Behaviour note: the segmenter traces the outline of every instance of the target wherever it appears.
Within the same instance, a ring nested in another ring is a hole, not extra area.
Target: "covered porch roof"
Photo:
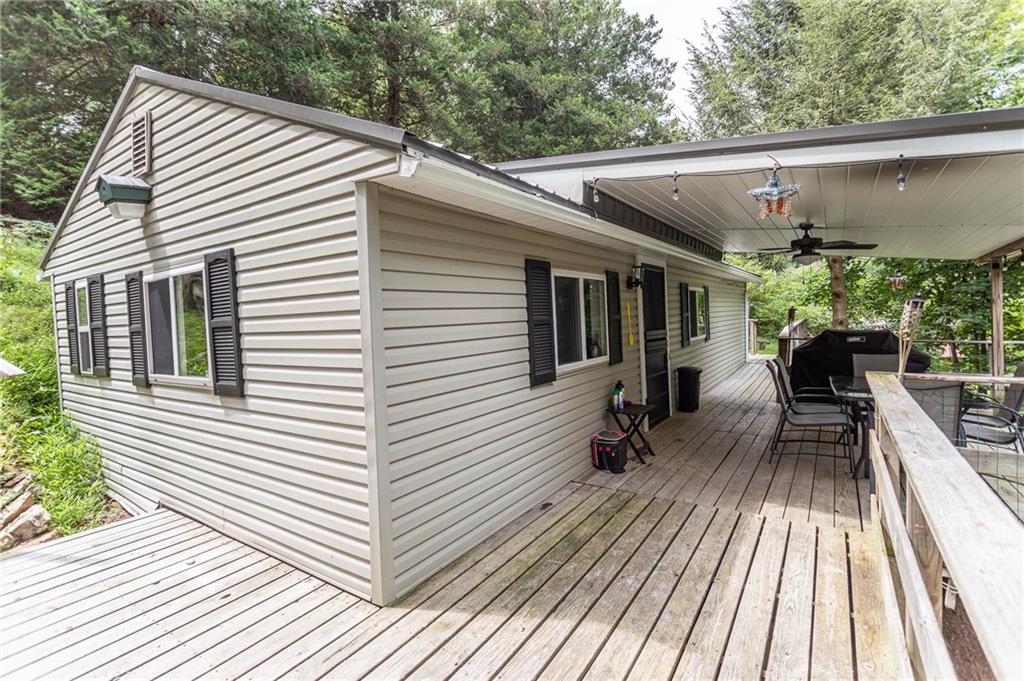
[[[1024,107],[892,121],[517,161],[499,165],[500,170],[582,204],[595,183],[601,196],[610,196],[725,251],[742,252],[785,246],[800,235],[798,223],[813,222],[817,238],[877,243],[878,249],[837,254],[953,259],[976,259],[1024,244]],[[780,162],[782,182],[802,185],[790,218],[775,216],[758,221],[756,204],[745,192],[766,183],[773,164],[769,154]],[[898,192],[896,180],[900,155],[907,180],[905,191]],[[674,184],[679,187],[679,201],[671,198]]]

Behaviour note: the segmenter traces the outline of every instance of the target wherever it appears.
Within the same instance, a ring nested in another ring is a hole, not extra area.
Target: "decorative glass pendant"
[[[791,217],[792,213],[792,198],[798,194],[801,185],[795,184],[783,184],[777,172],[780,166],[776,164],[768,181],[765,186],[749,190],[747,193],[757,201],[759,206],[758,219],[763,220],[774,212],[780,216]]]

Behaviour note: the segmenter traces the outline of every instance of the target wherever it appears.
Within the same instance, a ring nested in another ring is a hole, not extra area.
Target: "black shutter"
[[[689,286],[685,283],[680,283],[681,307],[681,328],[682,346],[688,346],[690,343],[690,321],[689,298]]]
[[[553,304],[552,299],[551,265],[546,261],[526,259],[525,266],[530,373],[530,384],[534,386],[554,382],[556,375]]]
[[[622,323],[619,278],[618,272],[606,271],[606,285],[608,328],[608,348],[609,364],[614,365],[623,361],[622,339]]]
[[[710,340],[711,335],[710,330],[710,319],[709,286],[703,286],[704,298],[705,333],[705,340]]]
[[[130,349],[130,361],[132,380],[134,385],[142,387],[149,387],[148,367],[145,344],[145,316],[143,306],[143,272],[135,272],[126,274],[125,279]]]
[[[233,248],[205,254],[207,297],[206,306],[210,337],[208,342],[213,375],[214,393],[218,395],[243,396],[242,365],[237,310],[237,299]]]
[[[94,275],[87,278],[87,284],[91,343],[93,359],[93,375],[99,377],[109,377],[109,363],[105,316],[104,283],[103,275]]]
[[[80,373],[77,326],[77,309],[75,291],[75,284],[73,281],[65,284],[65,309],[67,325],[67,337],[69,349],[70,369],[71,373],[76,374]]]

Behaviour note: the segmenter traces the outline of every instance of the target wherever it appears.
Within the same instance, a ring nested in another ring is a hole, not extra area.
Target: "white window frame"
[[[551,279],[552,301],[552,311],[555,328],[554,338],[555,348],[556,376],[586,368],[603,364],[607,365],[609,356],[608,334],[607,283],[604,275],[586,272],[552,269]],[[579,280],[578,291],[579,317],[579,335],[581,354],[584,358],[578,361],[562,364],[558,362],[558,324],[555,287],[555,277],[572,278]],[[604,309],[602,310],[604,355],[592,358],[586,359],[586,324],[583,280],[591,280],[600,283],[604,296]]]
[[[697,335],[689,335],[690,341],[706,339],[707,331],[707,324],[708,320],[705,317],[703,327],[701,323],[702,316],[704,316],[705,304],[704,298],[705,294],[703,286],[695,286],[689,289],[691,297],[696,297],[696,303],[693,301],[687,301],[691,314],[695,315],[697,323]],[[689,324],[687,324],[688,328],[685,332],[690,333]]]
[[[78,349],[79,369],[79,373],[83,375],[94,375],[95,360],[91,343],[92,339],[91,318],[91,312],[89,308],[89,293],[87,280],[75,281],[75,304],[76,342]],[[90,365],[87,371],[82,365],[83,352],[82,351],[82,335],[83,327],[80,320],[80,311],[81,307],[78,293],[80,290],[84,291],[86,303],[84,307],[86,318],[86,323],[84,329],[87,333],[88,350],[90,361]]]
[[[150,317],[149,288],[150,283],[179,276],[198,272],[202,274],[204,292],[207,288],[205,266],[201,262],[175,268],[148,273],[143,276],[143,304],[146,327],[146,349],[150,367],[149,379],[153,383],[162,383],[198,387],[212,387],[212,370],[209,319],[208,309],[205,315],[204,323],[207,345],[207,375],[203,377],[195,376],[183,376],[175,374],[160,374],[153,371],[154,359],[152,340],[152,326]],[[172,348],[174,367],[178,366],[178,348],[176,302],[172,285],[170,298],[171,310],[170,320],[171,322]],[[204,305],[208,305],[209,301],[204,300]]]

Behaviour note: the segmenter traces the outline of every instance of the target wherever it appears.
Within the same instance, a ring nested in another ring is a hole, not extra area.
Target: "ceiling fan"
[[[809,265],[820,260],[822,256],[818,250],[870,250],[876,248],[878,244],[863,244],[846,240],[832,241],[826,242],[819,238],[810,236],[810,232],[814,227],[814,223],[800,223],[799,227],[805,234],[801,237],[791,241],[789,247],[777,248],[762,248],[760,252],[773,253],[794,252],[793,259],[803,265]]]

